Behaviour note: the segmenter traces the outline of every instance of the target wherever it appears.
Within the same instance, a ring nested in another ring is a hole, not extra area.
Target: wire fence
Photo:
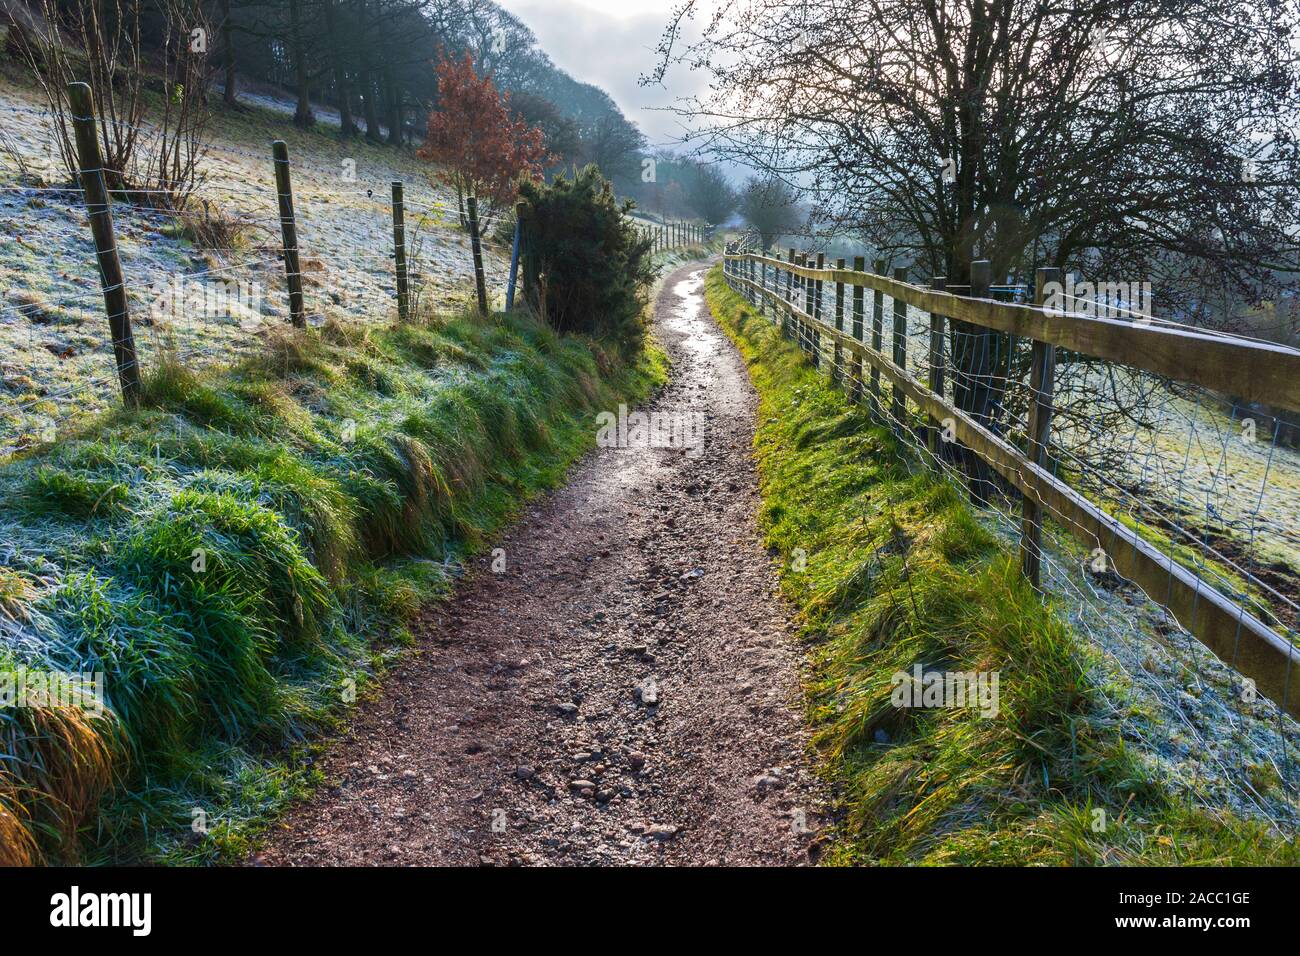
[[[397,314],[394,226],[389,182],[369,182],[318,162],[292,166],[314,172],[309,189],[295,195],[296,244],[286,249],[272,156],[225,145],[219,151],[254,162],[265,176],[246,181],[206,179],[175,209],[138,189],[116,194],[107,206],[112,218],[135,347],[135,359],[114,358],[124,344],[106,321],[106,294],[115,290],[97,265],[105,256],[92,239],[91,220],[103,210],[87,200],[83,185],[57,184],[56,159],[25,142],[26,154],[11,140],[0,148],[0,222],[10,247],[0,265],[22,273],[23,283],[11,281],[0,304],[0,458],[56,439],[76,418],[120,403],[119,381],[132,365],[147,370],[166,358],[194,367],[228,363],[255,350],[290,320],[289,286],[296,277],[305,289],[304,323],[319,326],[332,317],[389,321]],[[471,237],[464,234],[457,204],[427,182],[404,183],[406,215],[404,241],[411,300],[417,308],[468,298],[475,288]],[[491,305],[500,305],[509,276],[514,209],[489,209],[478,219],[482,270]],[[55,116],[47,110],[0,104],[0,126],[6,113],[42,123],[53,143]],[[285,263],[288,251],[298,252],[297,276]],[[65,257],[78,264],[51,269],[48,265]]]
[[[654,251],[663,251],[688,248],[706,243],[712,235],[713,227],[707,224],[681,220],[664,220],[660,222],[653,222],[634,218],[630,220],[643,238],[652,241]]]
[[[979,300],[1028,305],[1036,290],[1012,285],[947,290],[978,295],[924,298],[927,291],[902,281],[884,282],[884,263],[875,263],[878,276],[825,263],[791,253],[787,261],[731,251],[724,257],[728,284],[785,329],[807,354],[898,436],[902,449],[968,491],[983,522],[1011,548],[1025,549],[1027,501],[1044,511],[1037,551],[1041,588],[1121,673],[1134,700],[1114,700],[1114,720],[1154,763],[1157,773],[1190,801],[1213,807],[1227,806],[1266,821],[1291,838],[1300,822],[1300,729],[1293,719],[1300,690],[1290,679],[1300,625],[1300,452],[1284,439],[1284,419],[1260,413],[1259,403],[1134,365],[1157,364],[1139,356],[1131,366],[1051,344],[1055,375],[1034,383],[1034,339],[951,318],[952,312],[974,317]],[[1050,416],[1041,455],[1043,481],[1057,482],[1132,534],[1123,547],[1167,558],[1166,578],[1123,572],[1141,564],[1076,508],[1054,506],[1061,498],[1037,493],[1033,438],[1036,415]],[[1202,612],[1216,594],[1229,601],[1237,627],[1216,643]],[[1246,352],[1263,348],[1263,358],[1300,371],[1300,353],[1224,335]],[[1157,337],[1177,325],[1141,313],[1128,321]],[[1251,653],[1258,632],[1277,640],[1272,658]],[[1064,320],[1090,322],[1078,300],[1059,310]],[[977,422],[961,411],[973,394],[987,397]],[[1188,578],[1193,581],[1192,614],[1178,596]],[[915,305],[949,303],[948,315]]]

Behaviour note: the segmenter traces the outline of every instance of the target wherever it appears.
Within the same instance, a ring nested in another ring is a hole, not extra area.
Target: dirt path
[[[504,538],[505,572],[493,573],[489,554],[477,563],[450,603],[432,608],[415,629],[423,652],[395,673],[323,764],[331,784],[290,813],[255,861],[276,865],[361,864],[803,864],[815,859],[819,797],[805,754],[799,683],[800,655],[754,522],[759,500],[751,454],[756,400],[741,359],[710,317],[702,297],[702,269],[689,265],[669,276],[656,303],[656,327],[674,362],[673,381],[650,410],[702,413],[705,445],[699,453],[647,448],[600,448],[574,469],[568,486],[537,503]]]

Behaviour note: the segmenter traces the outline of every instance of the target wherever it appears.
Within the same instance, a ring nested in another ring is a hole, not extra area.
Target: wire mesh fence
[[[1043,592],[1124,678],[1113,718],[1167,782],[1192,803],[1235,810],[1266,821],[1292,837],[1300,820],[1300,768],[1294,760],[1300,729],[1292,718],[1300,687],[1290,687],[1290,671],[1266,696],[1243,671],[1249,634],[1239,623],[1255,618],[1284,643],[1284,661],[1300,655],[1300,536],[1300,452],[1292,445],[1282,418],[1220,391],[1067,349],[1055,348],[1055,376],[1050,390],[1032,386],[1034,340],[936,316],[902,300],[918,298],[916,286],[896,287],[898,298],[868,284],[828,281],[805,274],[826,263],[792,254],[784,261],[731,251],[725,258],[727,282],[765,316],[779,324],[816,364],[892,430],[910,460],[922,462],[968,491],[980,519],[1013,550],[1024,546],[1026,493],[960,441],[951,421],[925,413],[915,400],[928,392],[950,407],[969,407],[972,393],[985,395],[981,425],[1012,449],[1031,450],[1032,405],[1040,400],[1051,412],[1043,469],[1133,532],[1133,548],[1148,544],[1170,559],[1168,588],[1127,580],[1113,542],[1072,521],[1073,511],[1046,508],[1038,551]],[[1206,601],[1211,591],[1224,596],[1237,611],[1238,630],[1216,656],[1171,612],[1176,567],[1193,578]],[[1009,285],[988,288],[988,299],[1024,303],[1033,299],[1033,289]],[[1152,329],[1177,326],[1141,312],[1128,318]],[[888,363],[905,372],[913,387],[896,391]],[[1284,350],[1286,361],[1300,363],[1300,354]]]
[[[120,403],[117,341],[106,320],[105,291],[89,221],[97,212],[81,185],[60,183],[60,160],[53,147],[55,117],[39,108],[0,103],[0,119],[21,114],[29,134],[20,142],[10,139],[0,149],[0,226],[8,239],[4,266],[22,273],[22,282],[11,281],[0,304],[0,458],[56,438],[76,417]],[[149,370],[165,358],[194,367],[228,363],[255,350],[290,321],[286,252],[271,150],[260,153],[225,144],[219,150],[263,172],[252,179],[202,177],[183,203],[173,206],[135,190],[115,194],[110,204],[138,367]],[[334,316],[377,321],[391,320],[397,313],[393,213],[388,182],[368,182],[330,164],[292,158],[293,168],[310,174],[310,188],[296,196],[297,272],[305,291],[304,323],[318,326]],[[426,181],[405,183],[406,251],[413,299],[418,308],[457,301],[472,293],[474,276],[469,237],[464,235],[455,202]],[[508,276],[513,209],[485,209],[479,223],[483,241],[483,269],[493,304],[499,307]],[[78,265],[49,268],[54,246],[65,249]],[[50,139],[44,154],[30,130],[43,128]]]

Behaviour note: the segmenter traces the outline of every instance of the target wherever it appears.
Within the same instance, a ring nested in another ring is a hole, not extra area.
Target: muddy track
[[[351,729],[322,762],[329,784],[285,817],[254,861],[272,865],[381,864],[807,864],[816,858],[820,795],[808,762],[800,689],[801,656],[754,520],[759,501],[751,452],[756,400],[741,359],[709,315],[702,294],[703,271],[697,263],[669,275],[655,305],[657,333],[673,360],[673,380],[647,410],[700,416],[674,421],[703,422],[703,448],[624,447],[599,448],[574,468],[567,486],[536,503],[495,545],[505,551],[503,572],[488,553],[476,562],[450,602],[430,607],[415,627],[420,652],[388,677],[380,698],[362,708]]]

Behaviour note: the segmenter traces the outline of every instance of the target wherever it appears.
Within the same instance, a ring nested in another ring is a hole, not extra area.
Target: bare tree
[[[206,57],[208,28],[197,0],[160,0],[146,5],[142,0],[69,0],[42,0],[42,24],[25,37],[22,49],[55,117],[55,134],[64,168],[72,179],[79,167],[66,87],[74,81],[86,81],[91,88],[106,182],[111,191],[132,194],[141,202],[181,207],[195,186],[206,124]],[[160,104],[148,110],[146,94],[150,83],[159,84]]]
[[[722,224],[736,212],[740,197],[726,175],[716,164],[695,160],[687,163],[685,181],[688,199],[695,212],[711,224]]]
[[[798,192],[776,175],[752,176],[742,189],[739,199],[739,211],[746,222],[755,230],[763,250],[770,249],[777,238],[798,228],[802,218],[798,209]]]
[[[802,185],[822,216],[855,231],[886,255],[911,260],[920,277],[943,273],[954,287],[967,283],[972,259],[988,258],[996,281],[1028,282],[1039,265],[1054,265],[1115,280],[1151,281],[1165,315],[1195,321],[1213,289],[1251,300],[1296,278],[1300,198],[1300,148],[1297,144],[1300,12],[1296,5],[1248,0],[878,0],[725,0],[715,6],[700,40],[682,46],[681,22],[696,13],[696,0],[684,0],[662,41],[659,77],[676,63],[709,73],[711,95],[676,106],[711,153]],[[957,405],[988,425],[1002,413],[1013,352],[1004,336],[954,322],[952,342]]]

